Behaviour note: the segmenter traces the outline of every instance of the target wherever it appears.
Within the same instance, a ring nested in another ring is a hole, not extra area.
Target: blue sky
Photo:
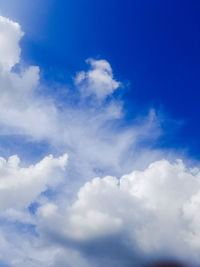
[[[199,73],[200,21],[199,17],[200,5],[198,1],[165,1],[72,0],[41,0],[0,0],[0,109],[0,245],[3,251],[0,260],[6,266],[19,267],[55,267],[59,266],[75,267],[79,266],[88,267],[127,267],[131,266],[140,267],[153,261],[174,260],[199,264],[200,232],[198,215],[200,199],[199,182],[200,178],[199,163],[200,155],[199,98],[200,78]]]
[[[26,62],[40,66],[45,80],[51,80],[63,83],[69,82],[74,72],[83,68],[84,60],[89,57],[106,58],[112,65],[116,75],[122,80],[130,84],[129,89],[123,94],[126,100],[126,108],[129,112],[130,119],[132,114],[144,112],[151,107],[163,111],[172,119],[179,122],[169,126],[177,134],[171,133],[158,144],[162,146],[169,147],[187,148],[190,154],[195,157],[199,157],[199,139],[198,114],[199,63],[199,44],[200,40],[199,33],[199,1],[161,1],[114,1],[83,1],[79,0],[73,1],[59,1],[59,4],[54,1],[31,2],[20,0],[11,4],[7,1],[2,1],[2,12],[22,23],[26,36],[22,42],[23,51],[22,56]]]

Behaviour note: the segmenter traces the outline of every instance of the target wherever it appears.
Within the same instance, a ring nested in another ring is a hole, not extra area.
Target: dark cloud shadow
[[[175,261],[158,261],[160,262],[155,262],[147,265],[143,267],[195,267],[187,264],[186,264]]]

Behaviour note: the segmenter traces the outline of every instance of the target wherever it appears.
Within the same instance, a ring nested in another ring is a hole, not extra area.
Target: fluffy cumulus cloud
[[[161,258],[166,257],[178,260],[190,261],[194,263],[200,262],[199,252],[200,246],[199,210],[200,196],[200,173],[198,169],[187,169],[181,160],[171,163],[165,160],[160,160],[149,165],[149,167],[143,171],[134,171],[127,175],[122,176],[119,180],[115,177],[108,176],[104,178],[94,178],[91,182],[87,182],[78,192],[77,199],[73,204],[64,211],[60,211],[56,205],[50,204],[43,205],[38,211],[39,223],[38,229],[41,233],[45,234],[50,238],[60,240],[61,245],[69,244],[75,248],[81,248],[83,254],[87,254],[92,259],[94,255],[101,258],[100,264],[96,263],[97,266],[102,266],[103,259],[111,258],[108,265],[104,262],[104,266],[117,266],[115,260],[118,259],[119,266],[140,266],[156,255]],[[118,245],[122,255],[112,255],[112,250],[115,250]],[[101,251],[104,246],[106,247],[106,243],[113,246]],[[126,248],[128,252],[125,259],[123,254]],[[136,254],[141,256],[137,260]]]
[[[66,88],[67,97],[61,102],[55,101],[52,95],[46,95],[40,82],[39,67],[33,66],[24,68],[20,63],[20,49],[19,42],[24,33],[18,24],[4,17],[0,17],[0,134],[10,138],[21,135],[25,143],[31,140],[33,147],[46,141],[49,150],[57,155],[67,152],[70,158],[65,154],[60,157],[47,156],[37,163],[27,166],[23,157],[21,164],[18,156],[11,156],[7,159],[0,157],[0,265],[4,263],[12,267],[78,267],[91,267],[95,266],[116,267],[142,266],[152,259],[167,258],[199,263],[200,235],[199,219],[200,195],[199,185],[200,181],[200,173],[198,169],[189,169],[180,161],[158,160],[165,152],[151,149],[150,143],[161,134],[159,118],[154,111],[127,125],[124,119],[123,102],[110,96],[122,85],[114,78],[111,66],[106,60],[88,59],[89,70],[79,72],[74,79],[73,92]],[[17,71],[12,68],[19,62]],[[105,178],[93,178],[98,175]]]

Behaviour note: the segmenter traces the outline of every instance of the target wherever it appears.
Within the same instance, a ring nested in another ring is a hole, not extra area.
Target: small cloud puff
[[[93,95],[97,97],[98,99],[102,100],[113,93],[116,89],[120,87],[121,84],[114,79],[112,69],[109,63],[105,60],[100,60],[88,59],[86,62],[90,65],[90,69],[87,72],[83,71],[79,72],[75,78],[75,85],[79,86],[79,88],[82,94],[87,97],[88,96]]]

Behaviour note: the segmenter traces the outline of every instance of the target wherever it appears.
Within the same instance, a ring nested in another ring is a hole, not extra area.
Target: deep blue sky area
[[[60,83],[68,83],[76,71],[86,68],[84,60],[90,57],[104,58],[111,63],[116,78],[125,84],[129,84],[128,88],[124,90],[125,107],[128,113],[127,119],[131,119],[136,114],[145,114],[149,108],[154,108],[162,113],[166,114],[167,119],[163,126],[166,134],[160,140],[158,145],[165,147],[187,148],[189,154],[200,159],[200,120],[199,116],[200,110],[199,100],[200,74],[200,1],[196,0],[185,1],[181,0],[98,0],[50,0],[20,1],[2,0],[0,5],[2,14],[20,23],[26,35],[22,42],[22,58],[29,64],[39,65],[44,80],[53,81]]]

